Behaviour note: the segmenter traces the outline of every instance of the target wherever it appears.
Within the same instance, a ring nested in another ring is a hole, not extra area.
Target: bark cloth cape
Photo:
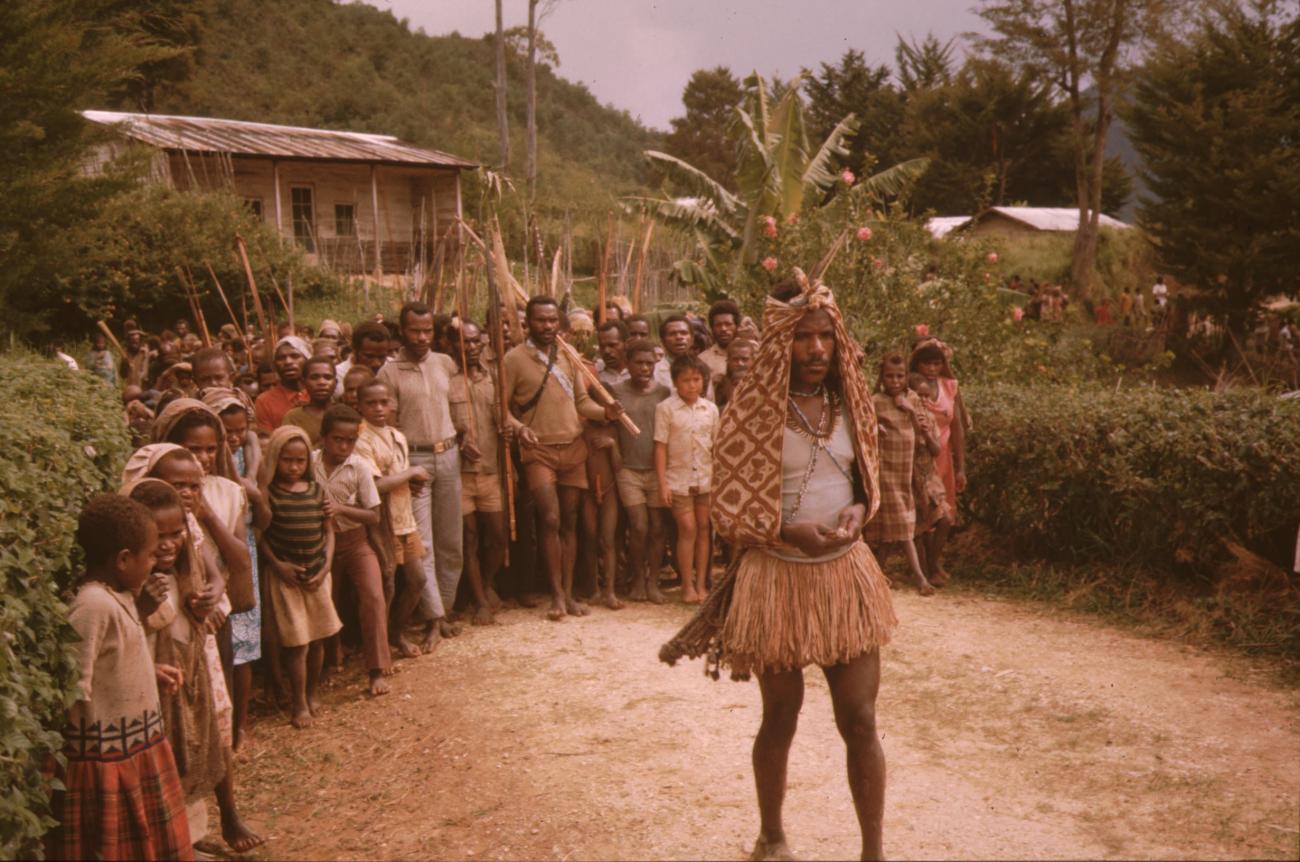
[[[803,290],[787,303],[769,296],[765,304],[763,337],[750,370],[737,388],[722,417],[715,443],[712,518],[718,534],[738,549],[734,561],[690,622],[660,650],[660,659],[671,665],[683,657],[706,657],[706,673],[718,679],[720,664],[730,664],[733,678],[747,679],[749,667],[738,665],[722,636],[734,595],[737,572],[745,558],[772,559],[753,550],[781,547],[783,445],[793,338],[796,325],[809,311],[825,310],[833,324],[836,338],[835,367],[840,383],[844,414],[850,422],[858,476],[865,494],[868,521],[879,507],[877,422],[869,388],[860,369],[862,350],[850,336],[830,289],[796,269],[793,274]],[[866,649],[885,642],[894,619],[887,588],[874,560],[863,545],[857,564],[868,568],[865,601],[880,600],[879,606],[863,610],[849,623],[867,638]],[[823,616],[803,623],[818,626],[839,626],[844,620],[836,608],[833,620]],[[806,569],[820,565],[792,564]]]

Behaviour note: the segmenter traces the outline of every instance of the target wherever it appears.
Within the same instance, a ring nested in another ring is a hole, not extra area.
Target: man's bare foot
[[[573,599],[566,599],[565,604],[565,610],[568,615],[581,617],[589,615],[590,609],[584,604]]]
[[[642,602],[647,601],[647,589],[644,580],[638,580],[633,583],[631,588],[628,593],[628,600],[636,602]]]
[[[947,585],[951,579],[950,575],[944,568],[939,568],[930,576],[929,580],[932,585],[936,587],[941,587]]]
[[[459,623],[453,622],[445,618],[436,621],[441,635],[445,638],[450,638],[458,636],[463,630],[463,626]]]
[[[321,713],[322,705],[317,695],[313,693],[308,695],[307,704],[308,708],[313,716],[317,716]]]
[[[519,606],[530,609],[540,607],[543,602],[543,598],[535,593],[524,593],[518,597]]]
[[[292,726],[297,729],[302,729],[309,728],[313,722],[313,717],[310,709],[305,705],[296,711],[291,719]]]
[[[238,752],[245,741],[247,736],[247,732],[244,728],[240,728],[239,730],[233,733],[232,742],[232,752]]]
[[[414,644],[404,636],[400,636],[396,642],[395,647],[399,657],[409,659],[419,657],[422,653],[420,647]]]
[[[437,648],[441,641],[440,627],[434,622],[429,628],[419,647],[421,652],[425,654],[431,653]]]
[[[935,589],[933,585],[922,576],[916,581],[915,585],[918,592],[921,596],[933,596],[935,593]]]
[[[699,603],[700,599],[699,595],[693,590],[683,590],[682,595],[682,602],[688,604],[694,604]]]
[[[602,600],[602,604],[607,608],[611,610],[620,610],[624,608],[624,603],[616,597],[616,595],[612,593],[605,593]]]
[[[371,670],[369,673],[369,683],[368,692],[373,697],[381,696],[388,693],[390,689],[387,681],[384,677],[384,672],[379,670]]]
[[[503,604],[502,600],[493,588],[488,587],[486,591],[486,596],[488,601],[488,605],[491,610],[498,610],[502,608]]]
[[[501,604],[498,608],[494,608],[494,610],[512,610],[520,608],[522,606],[519,601],[513,598],[506,598],[501,600]]]
[[[795,858],[791,852],[785,839],[777,841],[769,841],[761,836],[756,842],[754,849],[749,858],[753,862],[792,862]]]
[[[235,813],[228,817],[223,815],[221,819],[222,836],[228,846],[238,853],[245,853],[265,843],[265,839],[252,831]]]
[[[555,600],[546,614],[547,619],[554,622],[562,621],[566,615],[566,611],[563,602]]]
[[[476,611],[472,619],[472,624],[476,626],[483,626],[494,625],[496,621],[490,605],[486,607],[479,607]]]
[[[668,600],[662,592],[656,582],[652,581],[647,586],[646,595],[649,602],[653,604],[663,604]]]

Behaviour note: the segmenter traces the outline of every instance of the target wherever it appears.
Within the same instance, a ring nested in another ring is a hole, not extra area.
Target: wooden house
[[[462,212],[461,171],[477,169],[478,164],[446,153],[409,144],[391,136],[211,118],[85,111],[85,119],[118,129],[123,142],[107,146],[97,157],[101,164],[132,143],[154,149],[151,178],[180,190],[228,188],[244,199],[257,216],[302,245],[317,262],[346,274],[397,275],[414,273],[429,265],[438,242],[447,241],[449,255],[458,250],[459,231],[454,228]]]
[[[1064,207],[1034,207],[994,206],[975,216],[936,217],[927,221],[927,227],[934,236],[943,237],[950,234],[1002,238],[1010,238],[1043,233],[1074,233],[1078,228],[1079,209]],[[1132,226],[1103,213],[1099,218],[1100,227],[1121,230]]]

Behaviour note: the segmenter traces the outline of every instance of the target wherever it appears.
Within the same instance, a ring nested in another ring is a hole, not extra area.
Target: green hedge
[[[76,639],[58,594],[69,582],[74,567],[74,534],[78,513],[89,496],[114,488],[130,446],[116,394],[96,378],[26,352],[0,355],[0,484],[0,672],[0,856],[6,859],[40,857],[40,838],[49,826],[48,786],[41,769],[61,747],[60,728],[76,682],[76,671],[69,645]]]
[[[1169,574],[1171,579],[1207,584],[1229,555],[1224,541],[1235,542],[1289,570],[1300,510],[1300,401],[1284,401],[1258,390],[1239,390],[1217,395],[1203,391],[1159,389],[1112,390],[1088,386],[1028,387],[998,386],[967,388],[965,396],[976,425],[968,446],[966,514],[987,525],[1015,553],[1068,562],[1135,564]]]

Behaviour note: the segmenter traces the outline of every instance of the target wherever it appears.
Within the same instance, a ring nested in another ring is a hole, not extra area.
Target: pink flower
[[[983,280],[985,283],[989,283],[991,279],[990,273],[984,271],[983,276]]]
[[[765,235],[769,237],[776,237],[778,233],[777,222],[776,218],[772,216],[767,216],[764,220],[765,223],[764,230]]]
[[[915,334],[919,337],[927,337],[930,333],[928,325],[921,323],[923,324],[916,324],[914,328]]]
[[[986,258],[987,262],[991,265],[997,263],[999,258],[997,252],[989,252]]]
[[[872,236],[872,230],[868,227],[864,226],[857,229],[856,236],[859,241],[866,242],[870,240]]]
[[[855,174],[848,168],[844,168],[840,175],[841,181],[846,185],[853,185],[856,179]]]
[[[1024,316],[1024,311],[1022,307],[1016,306],[1012,307],[1011,315],[1013,320],[1018,322],[1022,320]]]
[[[778,262],[776,258],[768,255],[761,263],[762,267],[769,272],[773,271],[778,267]]]
[[[883,260],[877,257],[872,257],[872,265],[876,270],[880,270],[884,268],[885,264]]]

